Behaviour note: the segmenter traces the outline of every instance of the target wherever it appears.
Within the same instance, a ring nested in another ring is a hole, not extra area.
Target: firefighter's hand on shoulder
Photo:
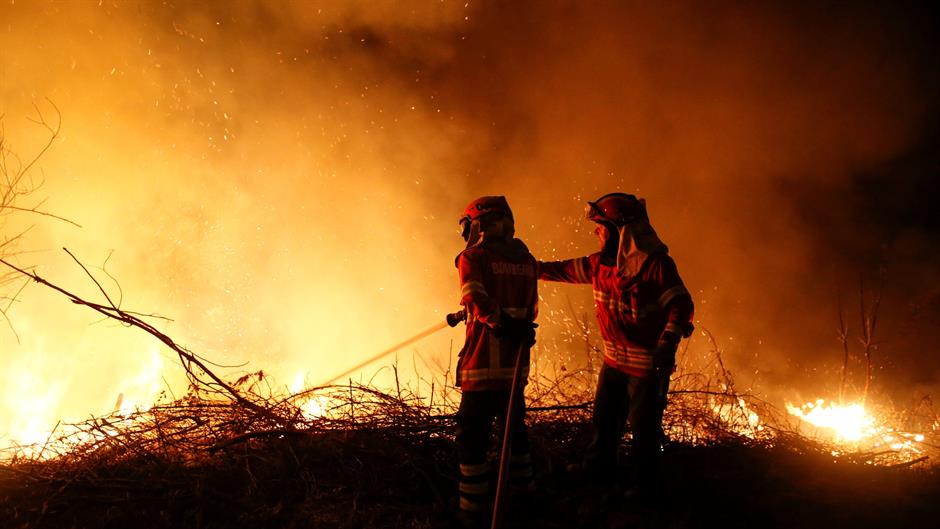
[[[680,337],[673,333],[666,331],[660,338],[657,346],[653,353],[653,362],[655,369],[662,370],[669,372],[673,372],[675,368],[675,359]]]
[[[536,334],[535,330],[537,324],[523,319],[513,318],[504,313],[500,318],[499,322],[492,330],[493,334],[498,338],[511,340],[527,347],[534,345],[536,341]]]

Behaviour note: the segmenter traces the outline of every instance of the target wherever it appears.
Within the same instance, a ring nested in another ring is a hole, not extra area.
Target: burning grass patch
[[[149,316],[123,310],[110,300],[102,305],[85,300],[6,262],[11,268],[116,321],[145,330],[177,354],[191,384],[186,397],[144,410],[93,418],[83,423],[57,426],[44,443],[8,448],[0,453],[0,527],[23,528],[324,528],[424,528],[452,526],[458,475],[452,430],[457,392],[446,385],[424,397],[397,385],[392,391],[354,384],[321,387],[288,394],[272,394],[260,371],[229,382],[209,370],[211,362],[179,345],[142,319]],[[529,429],[539,493],[528,502],[510,501],[508,526],[550,528],[691,527],[933,527],[940,516],[940,481],[936,467],[919,468],[929,456],[911,457],[909,452],[837,445],[803,436],[785,415],[753,395],[738,391],[712,336],[704,332],[714,346],[709,373],[680,371],[675,374],[665,419],[667,493],[652,504],[625,497],[622,488],[629,485],[629,435],[622,446],[624,466],[614,486],[603,486],[565,474],[564,464],[579,460],[589,438],[589,407],[595,378],[591,367],[547,378],[535,371],[527,391]],[[938,428],[934,428],[919,446],[936,448]]]
[[[434,406],[406,391],[383,392],[373,388],[353,385],[327,387],[279,397],[243,393],[252,403],[220,402],[195,391],[184,399],[125,416],[104,417],[63,428],[42,447],[20,447],[0,468],[0,526],[29,528],[87,527],[91,528],[392,527],[449,527],[455,504],[458,473],[452,436],[453,402],[443,398]],[[539,509],[511,508],[510,524],[529,527],[708,527],[717,522],[732,527],[749,527],[761,519],[787,520],[791,527],[823,527],[817,521],[865,526],[885,520],[884,514],[860,502],[894,503],[909,527],[916,527],[921,517],[938,515],[927,495],[940,492],[935,471],[873,467],[833,459],[828,446],[770,425],[755,436],[716,404],[724,393],[678,389],[674,395],[665,423],[675,438],[666,447],[670,498],[655,507],[634,504],[604,487],[574,479],[563,471],[564,464],[578,459],[589,437],[587,403],[549,404],[536,383],[527,419],[540,492]],[[729,395],[728,405],[738,406],[739,420],[762,407],[744,396]],[[305,404],[315,397],[324,404],[321,415],[305,414]],[[626,464],[630,458],[628,442],[623,445]],[[553,385],[553,396],[567,394]]]

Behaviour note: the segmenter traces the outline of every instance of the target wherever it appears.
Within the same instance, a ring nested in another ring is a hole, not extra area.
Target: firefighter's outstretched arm
[[[573,283],[592,283],[592,268],[590,265],[590,257],[586,256],[585,257],[551,262],[538,261],[538,276],[540,280]]]

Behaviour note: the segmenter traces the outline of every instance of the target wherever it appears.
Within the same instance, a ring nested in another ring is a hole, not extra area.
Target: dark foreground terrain
[[[405,429],[265,435],[239,442],[189,462],[152,455],[121,459],[118,463],[49,472],[42,464],[0,465],[0,528],[259,528],[430,528],[454,526],[457,472],[452,441],[443,423],[439,433],[414,437]],[[669,492],[660,504],[648,505],[624,497],[616,488],[603,488],[565,474],[564,463],[577,458],[586,434],[584,424],[550,423],[533,424],[532,437],[539,491],[529,506],[510,505],[505,527],[586,528],[707,528],[716,527],[799,528],[940,527],[940,476],[934,469],[888,468],[834,461],[822,453],[785,447],[751,447],[733,443],[702,447],[667,446]]]

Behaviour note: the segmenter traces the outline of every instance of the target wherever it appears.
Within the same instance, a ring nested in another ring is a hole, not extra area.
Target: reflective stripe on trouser
[[[483,512],[491,509],[491,498],[489,481],[490,475],[490,464],[485,463],[470,465],[460,464],[461,475],[459,485],[459,509],[471,512]]]
[[[495,419],[497,425],[504,421],[509,399],[509,390],[463,391],[456,419],[456,445],[461,472],[461,480],[459,486],[461,510],[469,511],[490,510],[492,506],[493,489],[491,482],[495,469],[486,463],[488,450],[494,440],[501,441],[500,428],[493,428]],[[513,470],[516,477],[531,482],[532,471],[527,432],[524,420],[526,407],[520,390],[515,401],[516,409],[513,416],[511,453],[516,456],[509,461],[509,484],[514,483]]]

